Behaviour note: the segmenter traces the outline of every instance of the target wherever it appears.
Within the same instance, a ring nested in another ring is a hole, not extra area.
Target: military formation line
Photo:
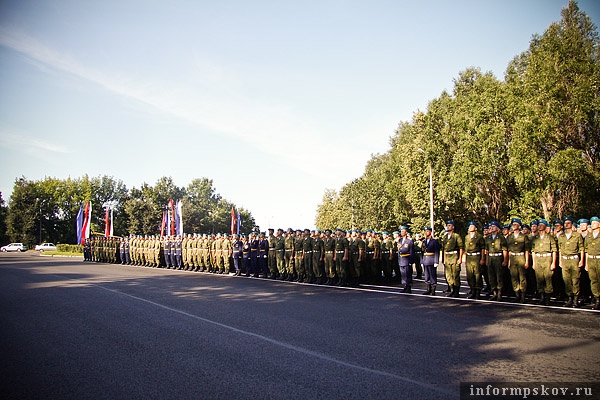
[[[541,218],[528,225],[515,218],[505,227],[495,221],[484,226],[480,234],[477,222],[469,222],[466,236],[456,234],[454,221],[446,221],[445,232],[438,238],[433,237],[432,227],[427,227],[413,238],[406,225],[393,233],[337,229],[315,230],[269,229],[269,233],[253,232],[247,235],[209,234],[188,234],[180,236],[132,236],[121,238],[96,237],[85,241],[84,260],[91,261],[224,274],[231,274],[327,285],[352,286],[400,282],[404,293],[412,293],[413,279],[423,279],[428,287],[424,295],[436,296],[438,266],[443,268],[447,286],[446,297],[460,297],[461,271],[464,267],[469,288],[468,298],[501,301],[509,298],[524,304],[530,296],[539,304],[549,305],[552,297],[567,307],[577,307],[590,302],[593,309],[600,310],[600,218],[574,220],[570,216],[550,224]]]

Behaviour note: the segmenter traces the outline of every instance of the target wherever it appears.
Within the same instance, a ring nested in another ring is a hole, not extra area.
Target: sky
[[[452,91],[453,80],[468,67],[477,67],[502,79],[509,61],[527,49],[533,34],[542,34],[552,22],[558,21],[566,0],[343,1],[339,0],[297,1],[112,0],[94,1],[66,0],[0,0],[0,192],[8,203],[15,180],[23,175],[29,180],[108,175],[122,181],[130,189],[146,183],[153,185],[162,176],[172,177],[176,185],[186,187],[194,178],[212,178],[214,190],[227,200],[250,211],[261,228],[313,228],[317,208],[326,189],[338,190],[361,174],[372,155],[386,152],[396,127],[445,91]],[[600,26],[600,3],[594,0],[580,0],[578,6]]]

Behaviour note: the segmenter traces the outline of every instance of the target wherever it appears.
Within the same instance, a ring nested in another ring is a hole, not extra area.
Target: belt
[[[510,255],[515,256],[522,256],[526,253],[523,252],[519,252],[515,253],[516,252],[510,252]]]
[[[262,250],[261,248],[260,252],[266,252],[266,250]]]
[[[285,251],[282,249],[279,249],[275,251],[280,252]]]
[[[249,252],[243,252],[243,254],[249,254]]]
[[[588,255],[590,254],[587,255],[588,259],[600,259],[600,255]]]
[[[330,254],[334,252],[332,251],[325,251],[326,254]]]
[[[375,252],[367,252],[367,254],[373,254]]]
[[[459,252],[457,251],[446,251],[445,254],[456,254]]]
[[[577,259],[580,257],[577,255],[573,255],[571,256],[562,256],[563,259],[568,260]]]
[[[433,256],[436,254],[433,252],[427,252],[422,254],[426,255],[424,256]]]
[[[410,254],[400,254],[401,257],[406,257],[410,256]]]
[[[336,251],[337,254],[342,254],[345,252],[343,251]]]
[[[472,256],[481,255],[481,252],[473,252],[471,253],[467,252],[466,255],[468,256]]]
[[[541,257],[547,257],[552,256],[552,253],[536,253],[536,256]]]
[[[489,253],[488,256],[492,257],[496,257],[503,256],[503,253]]]
[[[382,254],[388,254],[391,252],[387,251],[383,251]]]
[[[286,252],[291,252],[294,250],[290,249],[285,249]]]
[[[305,253],[311,253],[314,251],[305,251]]]

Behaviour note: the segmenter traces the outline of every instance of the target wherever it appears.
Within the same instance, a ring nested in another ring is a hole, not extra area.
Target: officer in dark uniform
[[[259,251],[259,241],[257,237],[255,232],[251,232],[249,241],[250,245],[250,264],[249,273],[254,277],[259,277],[259,256],[260,258]]]
[[[174,247],[174,252],[176,263],[176,268],[181,270],[183,268],[182,259],[182,250],[183,250],[181,237],[178,235],[175,240]]]
[[[243,247],[243,243],[240,238],[237,234],[233,235],[232,254],[234,268],[235,272],[235,276],[241,276],[240,260],[242,257]]]
[[[439,264],[441,245],[437,239],[433,238],[432,233],[432,227],[424,227],[424,238],[421,242],[422,260],[425,278],[425,282],[428,286],[428,291],[424,294],[435,296],[437,283],[437,268]]]
[[[412,240],[408,236],[408,226],[401,226],[400,231],[400,237],[397,244],[398,250],[398,259],[401,276],[401,282],[404,287],[401,293],[411,293],[412,283],[412,266],[414,255],[414,245]]]
[[[269,243],[266,237],[265,232],[261,232],[259,238],[259,271],[263,273],[265,279],[269,277],[268,261]]]

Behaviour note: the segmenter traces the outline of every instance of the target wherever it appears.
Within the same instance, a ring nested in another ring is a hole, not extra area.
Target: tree
[[[8,242],[9,240],[7,233],[7,222],[8,208],[2,196],[2,192],[0,192],[0,243],[4,244]]]

